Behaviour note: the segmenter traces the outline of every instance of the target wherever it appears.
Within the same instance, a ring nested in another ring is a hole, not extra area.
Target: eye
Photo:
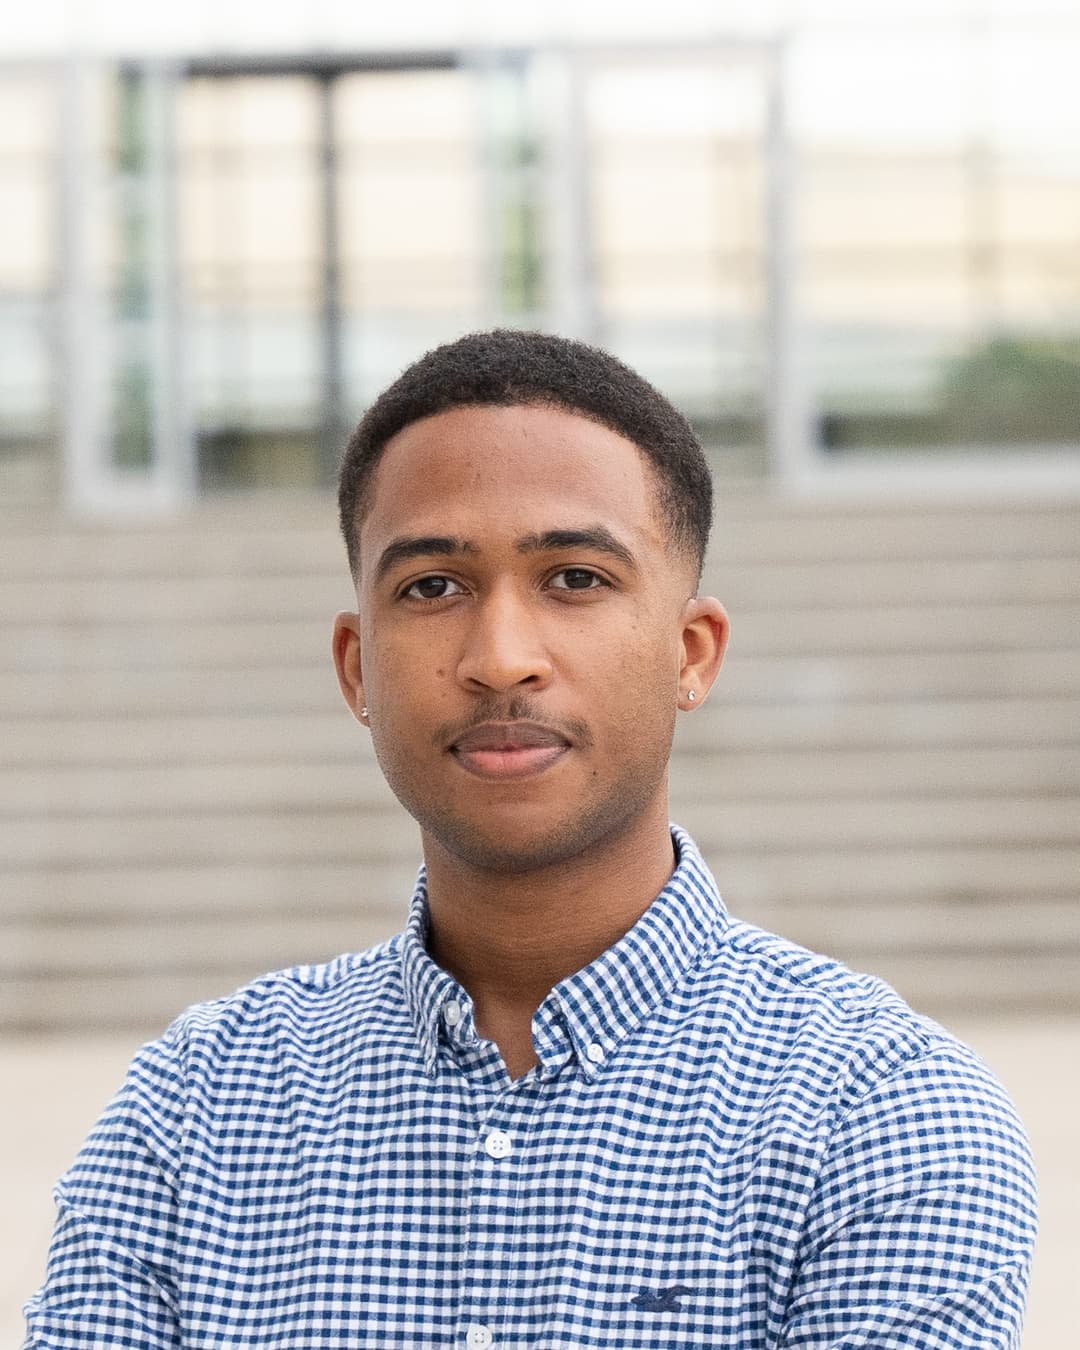
[[[579,591],[597,589],[607,584],[601,576],[589,569],[578,567],[570,567],[561,570],[552,576],[549,585],[556,589]]]
[[[419,579],[407,587],[403,593],[404,597],[429,601],[436,600],[463,593],[461,586],[450,578],[439,575],[431,575]]]

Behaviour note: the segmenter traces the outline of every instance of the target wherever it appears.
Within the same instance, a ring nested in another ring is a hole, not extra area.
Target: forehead
[[[408,533],[439,533],[483,540],[586,523],[602,523],[642,550],[663,545],[664,533],[653,470],[640,449],[625,437],[584,417],[557,408],[515,405],[459,407],[412,423],[387,442],[373,474],[360,536],[362,572],[390,539]]]

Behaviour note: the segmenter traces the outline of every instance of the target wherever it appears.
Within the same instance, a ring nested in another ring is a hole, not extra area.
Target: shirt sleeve
[[[814,1192],[780,1344],[784,1350],[852,1350],[856,1347],[917,1347],[921,1350],[1014,1350],[1018,1347],[1036,1227],[1035,1180],[1029,1144],[1008,1096],[977,1058],[959,1046],[945,1046],[908,1064],[863,1096],[841,1122]]]
[[[167,1039],[144,1048],[132,1063],[125,1083],[94,1128],[73,1165],[55,1188],[57,1215],[44,1284],[26,1305],[27,1337],[23,1350],[113,1350],[169,1350],[180,1345],[175,1290],[171,1274],[177,1219],[174,1163],[184,1120],[180,1077]]]

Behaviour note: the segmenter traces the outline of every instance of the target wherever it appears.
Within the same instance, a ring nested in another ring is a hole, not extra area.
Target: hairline
[[[504,399],[464,400],[404,421],[380,441],[372,445],[362,478],[363,488],[356,496],[354,515],[350,524],[356,562],[354,581],[360,580],[360,542],[362,527],[370,511],[375,477],[389,443],[410,427],[457,410],[478,410],[486,408],[545,408],[566,413],[612,432],[636,450],[651,478],[654,505],[663,528],[666,552],[688,564],[692,572],[695,590],[700,583],[704,562],[688,531],[679,528],[675,515],[667,502],[670,490],[659,466],[647,449],[610,420],[546,392],[538,392],[536,397],[520,396]]]

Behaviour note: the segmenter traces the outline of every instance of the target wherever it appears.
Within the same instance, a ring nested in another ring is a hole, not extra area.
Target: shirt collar
[[[424,1067],[428,1073],[434,1073],[438,1047],[440,1025],[445,1006],[451,1000],[463,1001],[464,991],[455,979],[432,960],[426,950],[429,925],[426,869],[421,867],[416,881],[402,943],[402,973],[406,1002],[412,1014],[423,1057]]]
[[[677,826],[670,827],[678,864],[668,882],[636,924],[616,943],[587,966],[559,983],[544,1001],[533,1020],[538,1055],[546,1072],[556,1072],[573,1052],[585,1076],[592,1078],[618,1046],[667,996],[692,967],[708,938],[726,928],[727,916],[715,882],[691,837]],[[401,948],[405,997],[412,1013],[427,1071],[434,1071],[445,1004],[457,1001],[463,1017],[455,1031],[466,1038],[474,1033],[471,1001],[458,982],[427,955],[428,907],[426,872],[420,869]]]

